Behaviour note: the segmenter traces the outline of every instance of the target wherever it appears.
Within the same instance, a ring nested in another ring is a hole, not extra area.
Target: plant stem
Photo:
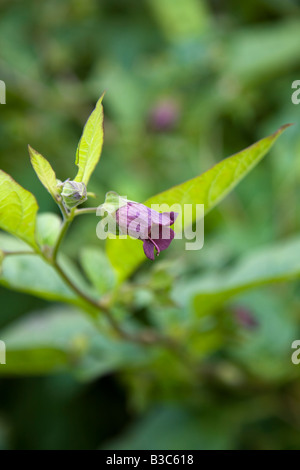
[[[115,332],[124,340],[131,341],[145,345],[157,343],[162,343],[172,348],[178,348],[172,338],[166,337],[158,334],[152,330],[145,330],[138,333],[133,333],[125,331],[119,324],[115,319],[110,310],[108,306],[100,301],[98,301],[84,293],[80,288],[78,288],[68,276],[56,260],[51,263],[55,269],[60,276],[73,291],[82,299],[91,306],[102,312]]]
[[[56,201],[60,209],[63,216],[63,218],[64,220],[68,218],[69,215],[67,211],[61,198],[60,196],[60,199]]]
[[[54,268],[58,273],[60,276],[73,291],[74,292],[81,298],[86,302],[88,303],[99,310],[100,309],[104,311],[107,309],[106,305],[102,305],[102,304],[86,294],[71,280],[56,260],[51,263]]]
[[[58,238],[52,252],[52,257],[54,261],[56,260],[59,248],[66,233],[74,217],[75,212],[73,208],[69,214],[68,215],[63,207],[62,213],[63,212],[64,217],[60,233],[59,234]]]
[[[96,300],[89,296],[76,286],[73,282],[68,276],[56,260],[51,263],[60,276],[73,291],[82,299],[87,303],[98,310],[105,314],[106,317],[111,326],[118,334],[122,338],[126,340],[133,341],[145,344],[149,344],[154,342],[154,332],[147,331],[142,333],[141,335],[137,335],[129,333],[123,330],[113,316],[109,310],[108,306]]]
[[[75,212],[75,216],[76,216],[84,214],[89,214],[94,213],[96,212],[98,208],[96,207],[89,207],[91,208],[87,208],[77,209]]]
[[[19,255],[34,255],[38,254],[37,252],[33,251],[7,251],[3,250],[3,254],[6,256]]]

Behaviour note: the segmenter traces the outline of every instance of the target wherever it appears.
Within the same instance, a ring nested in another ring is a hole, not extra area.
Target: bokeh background
[[[300,225],[300,140],[299,135],[300,107],[291,103],[291,83],[300,77],[300,5],[296,0],[254,0],[250,2],[211,0],[68,0],[28,1],[0,0],[0,79],[7,83],[7,105],[0,105],[0,167],[37,196],[41,211],[59,212],[35,176],[28,159],[27,144],[31,145],[49,159],[60,180],[75,176],[74,154],[86,119],[104,89],[105,141],[101,161],[92,178],[89,190],[96,192],[99,204],[109,189],[139,201],[203,172],[222,159],[244,148],[288,122],[296,123],[278,141],[267,158],[205,220],[205,247],[200,252],[183,252],[175,245],[162,258],[160,269],[147,264],[133,279],[133,283],[142,282],[125,309],[145,321],[152,315],[156,322],[173,321],[179,331],[188,316],[189,307],[175,308],[169,296],[172,284],[179,281],[184,293],[204,273],[216,272],[256,249],[297,236]],[[153,355],[148,349],[141,364],[110,365],[82,379],[67,368],[35,373],[20,371],[1,377],[4,366],[0,366],[0,449],[62,449],[127,448],[132,449],[299,448],[300,412],[300,366],[291,365],[291,342],[300,337],[300,283],[296,281],[257,288],[235,298],[212,315],[188,338],[197,366],[193,372],[165,350]],[[0,287],[1,302],[0,333],[34,312],[44,316],[50,307],[47,301]],[[98,247],[93,216],[74,223],[64,250],[74,259],[82,243]],[[142,286],[148,274],[153,287],[151,291]],[[54,304],[51,308],[58,312],[61,306]]]

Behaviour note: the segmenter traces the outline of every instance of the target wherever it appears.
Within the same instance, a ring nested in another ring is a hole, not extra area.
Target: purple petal
[[[174,212],[166,212],[160,213],[156,211],[152,210],[151,211],[151,220],[152,224],[162,225],[167,226],[172,226],[175,221],[178,215],[178,213]]]
[[[160,215],[162,215],[162,225],[169,225],[169,226],[173,225],[177,218],[179,214],[176,212],[164,212]],[[168,223],[164,223],[164,221],[166,218],[170,220],[169,221]]]
[[[149,260],[154,260],[154,245],[149,239],[145,239],[143,245],[144,252],[147,258],[151,259]]]
[[[162,251],[168,248],[174,238],[175,234],[173,230],[171,229],[169,229],[169,238],[163,238],[153,239],[153,241],[156,245],[158,247],[159,251]]]
[[[145,239],[148,238],[148,233],[151,227],[151,210],[142,204],[129,202],[126,206],[121,207],[116,214],[117,222],[123,234],[127,234],[135,238]]]
[[[172,240],[174,237],[174,231],[168,226],[153,224],[147,238],[149,238],[153,240],[162,240],[160,239],[167,240]]]

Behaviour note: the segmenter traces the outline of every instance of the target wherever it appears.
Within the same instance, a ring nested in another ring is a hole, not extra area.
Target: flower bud
[[[71,181],[67,180],[63,185],[63,190],[62,188],[61,196],[65,205],[69,210],[81,204],[87,200],[87,192],[86,187],[84,183],[80,182]]]

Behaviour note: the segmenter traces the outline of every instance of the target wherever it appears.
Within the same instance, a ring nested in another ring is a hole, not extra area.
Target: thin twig
[[[67,231],[74,217],[74,215],[75,211],[73,209],[68,215],[67,213],[62,211],[64,215],[64,218],[62,224],[60,233],[53,249],[52,253],[52,257],[54,261],[55,261],[57,257],[58,251]]]
[[[60,198],[56,200],[57,203],[60,209],[63,216],[63,218],[64,220],[68,218],[69,216],[68,211],[67,211],[63,202],[61,198],[61,196],[58,197]]]
[[[96,213],[96,212],[98,208],[96,207],[88,207],[90,208],[86,208],[78,209],[76,210],[74,215],[76,216],[86,214]]]
[[[2,250],[2,251],[5,256],[22,255],[37,255],[38,253],[34,251],[8,251]]]
[[[57,261],[54,261],[52,265],[56,270],[61,277],[72,290],[83,300],[90,305],[103,313],[111,326],[118,334],[123,340],[131,341],[145,345],[148,345],[156,343],[162,343],[172,348],[177,348],[178,346],[173,339],[168,337],[157,334],[154,330],[145,330],[137,333],[133,333],[125,331],[119,324],[111,313],[111,312],[107,305],[89,296],[84,292],[76,285],[73,282],[58,263]]]
[[[128,336],[126,332],[124,332],[112,315],[108,307],[104,304],[100,302],[89,296],[84,292],[75,284],[73,282],[68,276],[56,260],[52,264],[56,270],[61,277],[72,290],[82,299],[90,305],[94,307],[104,313],[107,319],[115,331],[117,331],[120,336],[124,338],[128,339]]]

